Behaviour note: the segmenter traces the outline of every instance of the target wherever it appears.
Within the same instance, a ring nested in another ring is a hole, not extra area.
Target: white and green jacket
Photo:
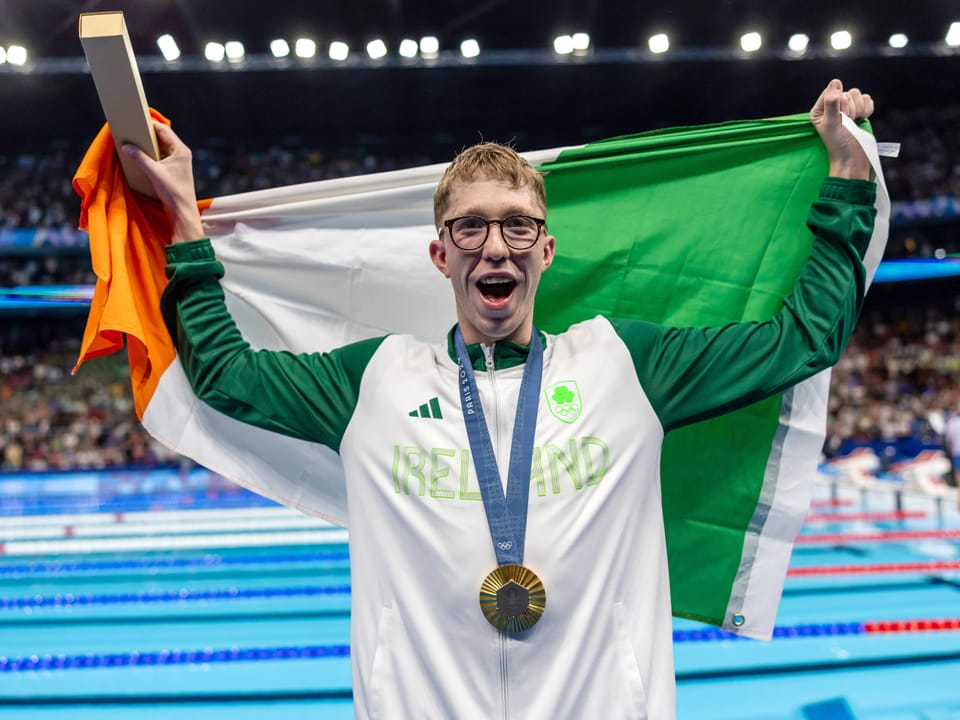
[[[673,328],[597,316],[558,335],[546,335],[542,387],[532,468],[524,563],[541,577],[547,590],[547,610],[538,624],[522,635],[506,637],[486,622],[477,600],[481,581],[497,565],[460,408],[455,357],[450,340],[434,345],[397,335],[367,340],[320,355],[251,350],[226,310],[218,280],[223,272],[207,240],[170,246],[164,315],[195,394],[224,414],[264,428],[325,445],[338,452],[345,470],[352,578],[351,650],[356,714],[362,718],[674,718],[675,694],[669,585],[660,497],[659,458],[665,431],[740,407],[794,384],[835,363],[852,330],[864,296],[863,256],[873,229],[874,184],[827,178],[807,221],[817,240],[793,294],[773,320],[714,328]],[[505,342],[491,347],[470,346],[479,391],[503,479],[505,475],[526,348]]]

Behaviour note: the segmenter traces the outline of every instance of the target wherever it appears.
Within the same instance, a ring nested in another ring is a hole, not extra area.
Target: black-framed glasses
[[[468,251],[480,249],[488,238],[490,224],[499,224],[502,239],[512,250],[527,250],[535,244],[545,223],[545,219],[519,214],[514,214],[498,220],[494,219],[489,220],[478,216],[464,216],[446,220],[442,223],[447,229],[454,244],[462,250]]]

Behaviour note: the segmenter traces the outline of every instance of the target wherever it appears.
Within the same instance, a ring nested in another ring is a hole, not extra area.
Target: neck
[[[491,334],[483,332],[473,325],[464,322],[458,316],[458,323],[466,345],[481,344],[488,346],[503,342],[510,342],[527,347],[531,341],[533,326],[532,320],[523,323],[509,332]]]
[[[510,342],[523,346],[527,346],[530,344],[532,335],[532,328],[528,327],[522,331],[517,331],[508,335],[502,336],[487,335],[473,330],[468,331],[468,329],[461,325],[461,332],[467,345],[478,344],[486,346],[492,346],[499,343]]]

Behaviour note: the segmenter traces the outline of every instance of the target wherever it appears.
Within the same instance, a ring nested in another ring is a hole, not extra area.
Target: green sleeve
[[[712,417],[750,404],[797,383],[835,364],[843,351],[861,309],[865,291],[865,271],[862,260],[871,239],[875,215],[876,186],[868,181],[826,178],[817,201],[812,205],[807,222],[815,237],[809,260],[779,313],[769,321],[736,323],[721,327],[703,328],[671,328],[636,320],[612,319],[613,326],[629,350],[639,379],[665,430]]]
[[[325,353],[298,354],[282,351],[254,350],[243,338],[227,309],[219,280],[225,272],[208,239],[170,245],[167,249],[167,275],[169,282],[160,300],[163,317],[177,348],[179,358],[195,394],[204,402],[232,418],[283,434],[323,444],[335,450],[339,449],[343,434],[356,406],[363,372],[384,338],[362,341]]]

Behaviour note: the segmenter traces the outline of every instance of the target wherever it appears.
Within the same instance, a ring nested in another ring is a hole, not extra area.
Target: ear
[[[447,264],[447,259],[446,248],[443,240],[439,238],[434,238],[429,245],[429,252],[431,260],[435,266],[445,277],[450,278],[450,273]]]
[[[543,259],[542,270],[546,270],[552,263],[555,255],[555,237],[551,235],[546,235],[543,251]]]

